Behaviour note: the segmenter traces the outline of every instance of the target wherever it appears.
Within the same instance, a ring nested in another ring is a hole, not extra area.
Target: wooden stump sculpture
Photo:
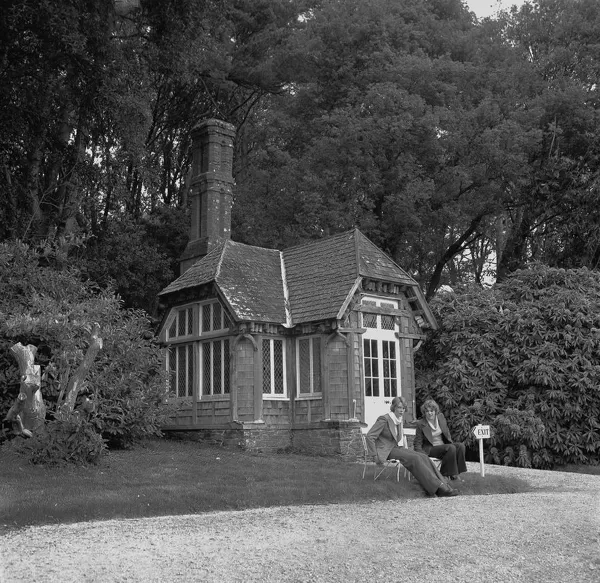
[[[5,420],[11,422],[13,430],[16,434],[26,437],[30,437],[44,425],[45,421],[46,409],[41,392],[41,383],[40,366],[34,364],[37,348],[32,345],[23,346],[20,342],[10,348],[18,362],[21,375],[20,391],[15,403],[7,413]]]
[[[34,433],[43,431],[45,422],[46,410],[41,391],[41,383],[40,366],[34,364],[37,348],[32,345],[23,346],[20,342],[10,348],[18,362],[21,375],[21,381],[20,392],[14,404],[6,415],[5,420],[12,423],[13,432],[24,437],[32,437]],[[95,322],[88,330],[88,347],[82,361],[67,383],[66,390],[60,393],[57,405],[56,418],[67,418],[73,414],[76,400],[79,391],[82,387],[98,352],[102,348],[103,342],[99,336],[100,326]],[[91,413],[94,409],[94,403],[86,397],[81,406],[82,413]]]

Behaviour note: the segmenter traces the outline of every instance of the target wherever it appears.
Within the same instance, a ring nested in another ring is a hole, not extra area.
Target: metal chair
[[[378,479],[386,470],[395,469],[396,471],[396,481],[400,482],[400,470],[402,466],[399,460],[389,459],[380,464],[375,465],[374,472],[374,481]],[[360,432],[363,448],[363,453],[364,457],[363,464],[363,471],[362,478],[365,478],[367,466],[373,464],[370,460],[370,454],[367,443],[366,435],[362,431]],[[410,473],[405,469],[405,478],[408,472],[409,477]]]

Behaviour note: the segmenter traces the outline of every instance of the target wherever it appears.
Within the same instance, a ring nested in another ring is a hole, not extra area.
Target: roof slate
[[[355,242],[355,230],[284,250],[283,252],[292,318],[294,324],[335,317],[351,290],[358,276],[357,257]]]
[[[352,291],[358,277],[365,277],[419,287],[412,278],[359,231],[355,229],[331,237],[296,246],[282,251],[250,246],[228,240],[218,246],[194,264],[190,269],[164,289],[159,295],[164,296],[184,289],[201,285],[214,281],[238,320],[286,324],[286,289],[288,297],[292,324],[335,318]]]
[[[239,320],[249,320],[278,323],[286,322],[280,251],[256,247],[228,241],[216,281],[223,295]]]

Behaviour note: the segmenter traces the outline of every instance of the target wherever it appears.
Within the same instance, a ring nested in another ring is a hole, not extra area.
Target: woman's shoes
[[[457,491],[453,489],[448,486],[442,486],[436,491],[436,495],[439,497],[453,497],[459,495]]]
[[[451,475],[450,478],[452,480],[458,480],[459,478],[459,476],[457,475]]]

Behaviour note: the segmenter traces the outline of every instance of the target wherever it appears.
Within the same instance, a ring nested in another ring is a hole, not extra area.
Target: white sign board
[[[479,444],[480,470],[481,476],[484,477],[485,476],[484,463],[483,439],[487,439],[491,437],[489,425],[480,425],[475,426],[471,431],[478,440]]]
[[[486,439],[491,437],[490,430],[490,426],[488,425],[476,425],[472,430],[472,431],[474,435],[477,439]]]

